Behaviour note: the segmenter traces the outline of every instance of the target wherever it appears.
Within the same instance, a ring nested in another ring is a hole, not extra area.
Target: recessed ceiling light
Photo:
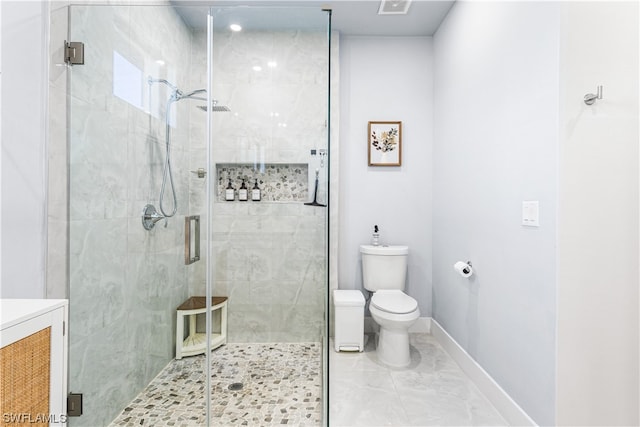
[[[270,61],[266,64],[271,68],[273,68],[277,67],[277,62],[275,61]]]
[[[396,14],[407,14],[408,10],[412,0],[382,0],[379,7],[378,13],[379,15]]]
[[[252,67],[254,71],[261,71],[262,69],[262,67],[258,65],[256,65]]]
[[[238,24],[230,24],[229,27],[231,31],[238,32],[242,30],[242,27]]]
[[[160,59],[159,59],[155,61],[155,63],[161,66],[165,65],[165,61]]]

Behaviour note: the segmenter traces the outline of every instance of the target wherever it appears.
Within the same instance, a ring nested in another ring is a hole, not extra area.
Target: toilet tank
[[[365,289],[374,292],[380,290],[404,290],[406,277],[407,267],[408,246],[384,246],[360,245],[360,251],[362,258],[362,264],[363,282]]]

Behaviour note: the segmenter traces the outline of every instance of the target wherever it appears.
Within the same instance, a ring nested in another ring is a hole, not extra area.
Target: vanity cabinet
[[[8,299],[0,299],[0,417],[0,425],[32,425],[67,426],[66,400],[67,394],[67,339],[66,328],[68,316],[68,300]]]

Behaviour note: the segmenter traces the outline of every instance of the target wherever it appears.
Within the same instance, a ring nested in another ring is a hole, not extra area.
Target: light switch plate
[[[539,201],[522,201],[522,225],[527,226],[539,227]]]

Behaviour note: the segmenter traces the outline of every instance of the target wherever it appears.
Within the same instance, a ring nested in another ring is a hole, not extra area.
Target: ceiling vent
[[[382,0],[378,12],[379,16],[380,15],[407,14],[409,8],[412,0]]]

